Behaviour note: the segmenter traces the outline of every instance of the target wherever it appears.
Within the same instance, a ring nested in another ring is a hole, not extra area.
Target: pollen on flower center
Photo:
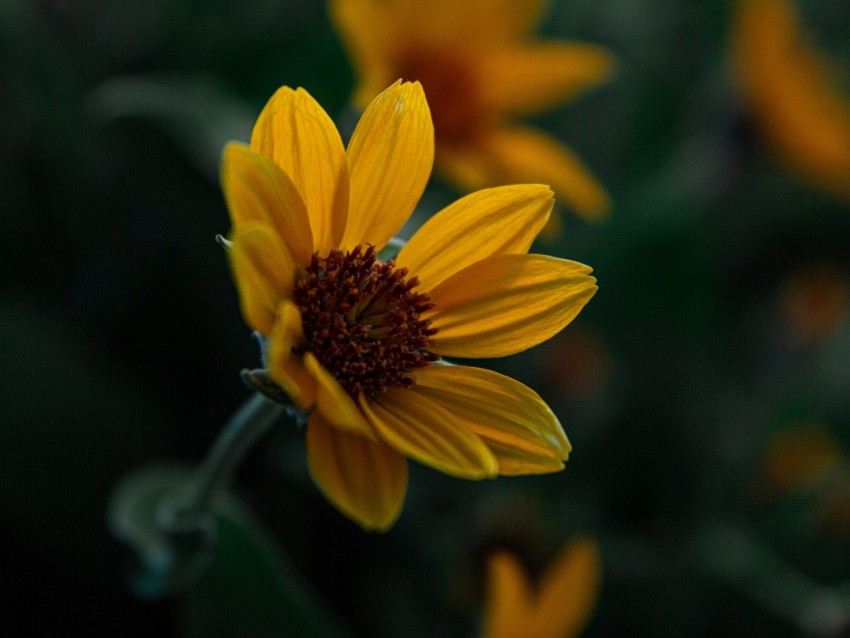
[[[300,310],[306,342],[292,350],[298,355],[310,351],[353,398],[362,393],[371,400],[391,386],[410,387],[414,381],[410,373],[439,358],[427,350],[431,338],[438,330],[429,327],[430,321],[421,319],[421,314],[433,307],[427,295],[413,291],[419,282],[416,277],[406,279],[408,269],[396,267],[394,261],[383,264],[378,261],[374,247],[357,246],[351,251],[332,250],[325,258],[314,252],[304,277],[295,285],[294,300]]]

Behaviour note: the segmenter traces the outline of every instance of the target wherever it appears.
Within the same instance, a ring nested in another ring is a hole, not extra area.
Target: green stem
[[[218,492],[229,484],[237,467],[255,444],[285,412],[285,406],[268,400],[259,393],[254,393],[232,417],[222,430],[196,473],[191,485],[191,490],[180,506],[179,515],[182,523],[189,523],[203,517],[209,512],[213,499]]]

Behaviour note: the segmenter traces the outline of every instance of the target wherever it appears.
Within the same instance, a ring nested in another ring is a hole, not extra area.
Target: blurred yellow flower
[[[538,40],[531,35],[548,2],[539,0],[330,0],[331,14],[349,53],[359,81],[353,100],[361,108],[395,78],[422,82],[432,111],[436,135],[436,168],[445,178],[465,190],[516,182],[540,182],[552,185],[558,197],[586,218],[596,219],[606,214],[611,206],[607,195],[596,179],[573,152],[544,132],[512,123],[513,117],[536,113],[569,100],[611,78],[616,65],[612,54],[602,47],[584,43]]]
[[[841,463],[843,454],[840,442],[830,430],[821,424],[800,423],[786,427],[775,433],[767,443],[763,456],[759,473],[761,481],[766,487],[783,492],[813,489],[827,478]]]
[[[539,584],[534,587],[524,569],[515,556],[505,551],[499,551],[492,555],[489,562],[484,638],[569,638],[579,635],[586,625],[594,608],[600,587],[601,571],[597,546],[592,540],[580,538],[574,540],[563,548]]]
[[[378,96],[365,110],[346,150],[329,116],[304,89],[280,88],[259,115],[249,145],[232,143],[224,150],[222,183],[233,226],[229,254],[245,321],[268,339],[267,362],[270,375],[302,410],[312,410],[306,433],[309,466],[313,479],[331,502],[366,529],[388,529],[400,513],[407,485],[407,456],[457,477],[472,479],[558,471],[572,449],[556,417],[534,391],[511,379],[486,369],[438,364],[439,357],[500,357],[522,351],[551,337],[572,320],[597,289],[589,267],[574,262],[526,252],[547,220],[554,200],[549,187],[537,185],[507,186],[472,193],[439,212],[411,238],[394,259],[383,264],[377,256],[409,216],[427,184],[433,160],[433,126],[421,84],[397,82]]]
[[[839,93],[828,61],[810,45],[801,26],[796,5],[790,0],[739,0],[735,11],[732,38],[732,60],[742,92],[760,135],[788,167],[812,184],[843,197],[850,197],[850,101]]]

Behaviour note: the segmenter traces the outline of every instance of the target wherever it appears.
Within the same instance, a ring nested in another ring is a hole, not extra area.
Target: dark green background
[[[798,419],[822,422],[850,449],[850,324],[846,318],[828,341],[808,346],[792,342],[779,314],[782,285],[797,270],[824,264],[850,281],[850,205],[799,184],[763,151],[730,80],[725,57],[731,4],[682,0],[566,0],[555,3],[541,31],[548,36],[601,42],[617,53],[622,67],[614,82],[536,121],[578,151],[610,191],[616,206],[609,222],[592,226],[565,215],[563,236],[538,250],[593,265],[601,289],[573,325],[550,343],[513,358],[486,363],[537,388],[559,416],[576,450],[563,474],[470,484],[415,466],[404,513],[389,535],[365,534],[328,505],[308,479],[301,432],[284,422],[247,458],[234,491],[253,511],[222,523],[221,553],[205,581],[187,595],[142,601],[128,586],[132,554],[107,533],[106,511],[110,490],[127,471],[154,460],[199,461],[226,419],[248,395],[237,371],[258,365],[258,351],[240,316],[225,257],[212,238],[230,227],[216,177],[220,149],[227,139],[245,139],[260,108],[279,85],[305,86],[338,121],[352,121],[346,103],[354,80],[322,2],[161,0],[0,0],[0,277],[0,566],[0,623],[22,623],[25,636],[76,630],[107,636],[334,635],[331,625],[346,626],[350,636],[472,636],[479,625],[483,558],[490,547],[507,544],[538,572],[566,538],[579,531],[599,539],[604,569],[601,597],[586,636],[801,636],[785,610],[757,594],[787,586],[791,601],[801,599],[798,577],[848,595],[850,537],[820,528],[807,495],[764,501],[752,487],[763,445],[772,432]],[[850,79],[850,11],[842,0],[813,0],[803,6],[805,19],[845,76]],[[427,213],[458,195],[435,180],[422,204]]]

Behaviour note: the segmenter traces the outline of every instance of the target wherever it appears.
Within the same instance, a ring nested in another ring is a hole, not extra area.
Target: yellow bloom
[[[529,34],[539,21],[547,2],[538,0],[330,0],[331,15],[347,47],[359,81],[353,100],[361,108],[395,78],[420,81],[424,86],[433,116],[437,142],[436,169],[464,190],[517,182],[541,182],[551,184],[560,199],[586,218],[598,218],[609,212],[609,198],[592,174],[572,151],[541,131],[511,123],[513,117],[536,113],[568,100],[610,79],[616,63],[607,49],[592,44],[536,40]]]
[[[496,357],[516,353],[548,339],[572,320],[597,289],[589,267],[573,262],[526,252],[547,220],[553,202],[551,190],[541,185],[506,186],[473,193],[440,211],[411,238],[394,260],[382,264],[376,256],[408,218],[425,187],[433,160],[433,125],[420,83],[395,83],[375,99],[365,111],[346,150],[329,116],[304,89],[280,88],[259,115],[249,146],[233,143],[224,150],[222,183],[233,226],[229,253],[246,323],[268,338],[268,372],[302,410],[312,410],[306,433],[309,467],[316,484],[337,507],[365,528],[386,529],[397,519],[408,483],[406,456],[453,475],[469,479],[558,471],[572,449],[557,419],[536,393],[514,380],[485,369],[435,364],[440,357]]]
[[[743,94],[761,136],[786,165],[811,183],[843,197],[850,197],[850,101],[837,92],[827,60],[811,47],[801,27],[795,4],[790,0],[740,0],[735,14],[732,43],[733,62]]]
[[[533,587],[524,569],[515,556],[502,550],[490,557],[485,615],[485,638],[570,638],[579,634],[586,625],[597,599],[601,577],[600,561],[596,544],[588,539],[576,539],[564,547],[537,587]]]

